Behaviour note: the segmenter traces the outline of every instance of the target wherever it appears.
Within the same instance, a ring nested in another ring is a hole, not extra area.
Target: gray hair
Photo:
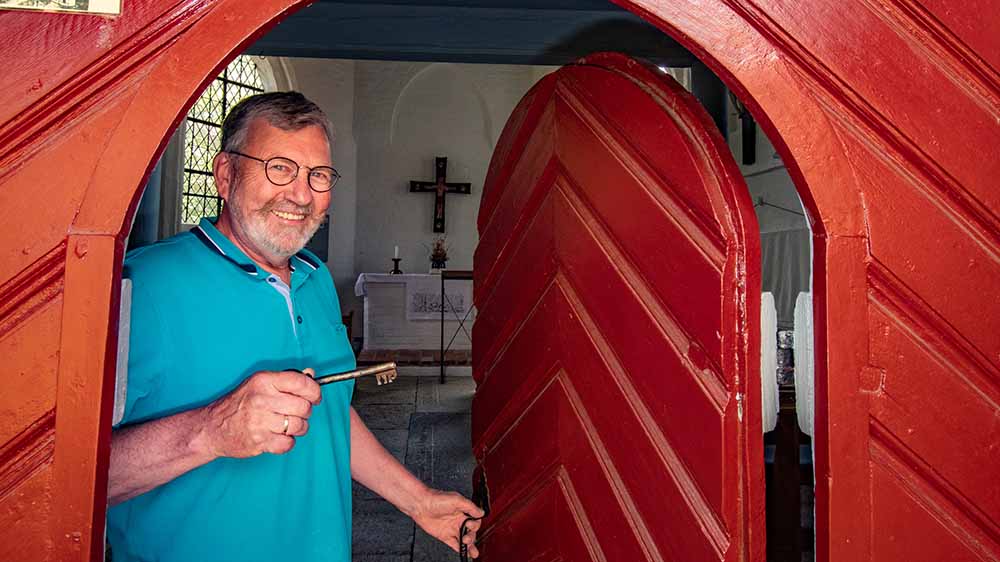
[[[332,126],[326,114],[314,103],[298,92],[271,92],[259,94],[245,98],[234,106],[223,121],[221,151],[239,151],[246,140],[250,125],[257,119],[263,118],[271,125],[286,131],[297,131],[309,126],[317,126],[322,127],[331,149],[334,141]]]

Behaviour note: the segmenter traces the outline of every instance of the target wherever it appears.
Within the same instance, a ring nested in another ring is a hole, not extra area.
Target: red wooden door
[[[508,123],[492,161],[479,218],[481,241],[475,257],[478,316],[473,335],[478,389],[473,408],[473,447],[489,490],[492,512],[482,535],[485,562],[519,560],[611,561],[676,560],[762,560],[763,519],[759,403],[758,379],[759,247],[749,194],[720,134],[697,102],[670,78],[623,55],[592,56],[546,77],[525,97]]]

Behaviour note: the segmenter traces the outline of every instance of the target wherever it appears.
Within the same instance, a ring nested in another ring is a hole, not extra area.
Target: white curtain
[[[777,364],[776,313],[774,303],[774,296],[768,292],[764,292],[761,297],[761,365],[760,369],[761,387],[761,402],[762,428],[764,433],[775,430],[779,408],[779,392],[776,374]]]
[[[810,233],[808,229],[767,232],[761,233],[762,273],[762,292],[773,292],[777,314],[777,329],[782,330],[793,329],[795,301],[800,292],[810,292]]]
[[[815,402],[814,379],[814,327],[811,292],[804,292],[797,295],[795,310],[794,350],[795,372],[796,409],[799,427],[805,435],[813,436]]]

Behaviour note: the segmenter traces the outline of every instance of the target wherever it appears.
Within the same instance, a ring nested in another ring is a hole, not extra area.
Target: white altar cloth
[[[442,307],[441,298],[441,277],[435,274],[403,274],[361,273],[355,284],[355,295],[363,297],[368,296],[368,284],[373,283],[405,284],[406,288],[406,320],[440,320]],[[468,280],[445,280],[445,300],[444,307],[446,321],[465,317],[473,301],[472,282]]]
[[[379,273],[361,273],[355,285],[355,294],[364,298],[364,350],[387,350],[402,349],[439,350],[441,337],[441,279],[439,275],[423,274],[406,274],[394,275]],[[447,279],[445,283],[447,297],[445,313],[445,345],[452,341],[451,350],[466,350],[471,348],[471,342],[468,337],[475,319],[475,310],[468,311],[472,304],[472,282],[468,280],[457,280]],[[463,330],[459,326],[461,318],[466,318]]]

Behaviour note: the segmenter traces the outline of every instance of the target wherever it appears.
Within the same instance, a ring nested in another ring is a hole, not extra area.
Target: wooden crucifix
[[[446,179],[447,157],[436,157],[435,164],[436,182],[410,181],[410,192],[435,192],[435,199],[433,221],[433,233],[445,233],[445,193],[471,194],[471,183],[448,183]]]

